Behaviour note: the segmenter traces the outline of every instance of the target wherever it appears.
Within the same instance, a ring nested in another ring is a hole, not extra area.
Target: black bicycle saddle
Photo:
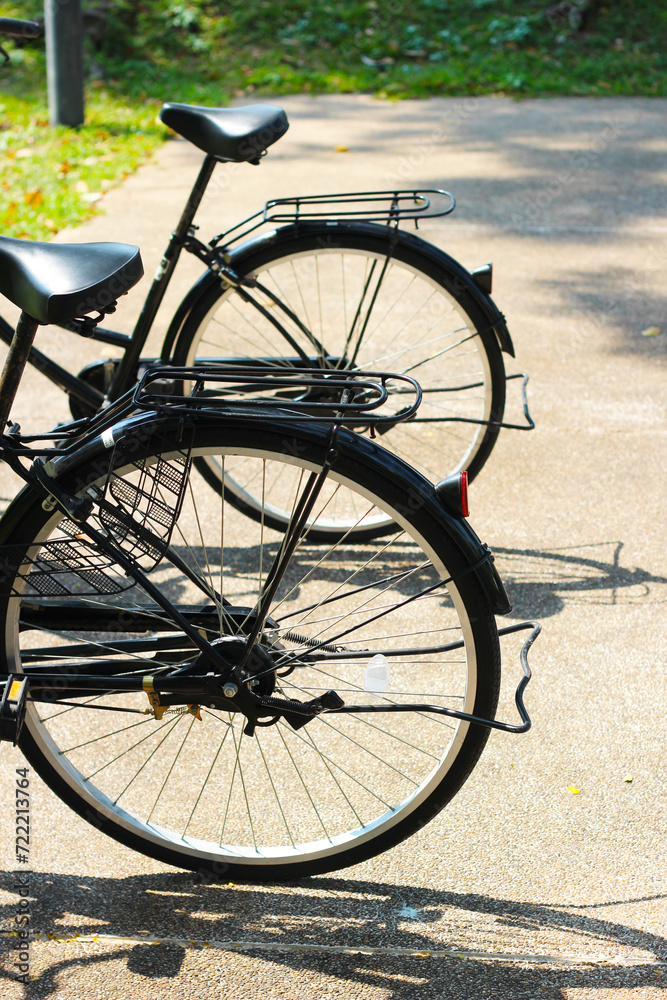
[[[96,311],[102,311],[137,283],[144,273],[139,247],[117,243],[61,244],[32,242],[0,236],[0,292],[27,314],[40,323],[67,323],[79,316]]]
[[[238,108],[211,108],[168,102],[161,107],[159,117],[162,122],[202,150],[220,160],[236,162],[257,162],[268,147],[287,132],[289,124],[284,110],[278,106],[269,104],[256,104]]]

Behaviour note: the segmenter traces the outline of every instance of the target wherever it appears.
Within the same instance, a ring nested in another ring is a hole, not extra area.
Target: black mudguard
[[[300,223],[288,225],[264,233],[246,241],[230,251],[229,265],[241,275],[252,268],[251,259],[269,248],[289,242],[298,236],[313,236],[321,238],[323,246],[336,246],[336,234],[348,228],[386,243],[388,232],[397,243],[421,254],[429,270],[457,295],[465,292],[483,312],[488,322],[488,326],[493,328],[502,351],[515,357],[512,340],[504,318],[489,295],[480,288],[470,273],[451,257],[430,243],[411,233],[400,230],[388,231],[387,227],[372,223],[350,222],[332,220],[324,222]],[[189,314],[201,297],[221,280],[213,271],[207,271],[190,289],[174,314],[164,341],[161,358],[165,363],[169,362],[179,334]]]

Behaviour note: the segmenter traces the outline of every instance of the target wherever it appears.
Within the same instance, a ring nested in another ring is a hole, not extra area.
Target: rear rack
[[[319,368],[268,368],[264,366],[230,364],[226,366],[182,368],[161,366],[147,369],[134,391],[133,404],[140,409],[160,410],[207,409],[264,419],[287,419],[291,421],[324,422],[370,426],[393,424],[412,417],[421,403],[422,391],[417,381],[409,376],[385,372],[323,370]],[[376,414],[379,408],[392,401],[397,409],[388,414]]]
[[[385,220],[389,222],[425,218],[440,217],[451,213],[456,205],[452,193],[440,189],[408,190],[371,191],[273,199],[265,204],[263,215],[264,221],[285,223],[306,220],[319,220],[345,218],[353,218],[361,220]]]
[[[455,199],[451,193],[443,189],[401,189],[397,190],[354,192],[280,198],[267,201],[263,209],[210,240],[209,246],[216,247],[221,243],[226,246],[246,236],[266,223],[292,223],[318,221],[333,221],[351,219],[362,221],[385,222],[389,225],[412,219],[417,227],[420,219],[446,216],[455,209]]]

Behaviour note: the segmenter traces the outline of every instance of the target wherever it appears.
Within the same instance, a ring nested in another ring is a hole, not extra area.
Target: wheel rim
[[[368,285],[367,300],[372,296],[373,282],[385,259],[382,254],[370,254],[362,250],[324,248],[314,253],[308,250],[288,255],[253,270],[252,274],[294,311],[334,358],[353,357],[357,367],[410,374],[423,384],[424,397],[415,421],[398,424],[381,438],[381,442],[434,482],[471,465],[484,441],[487,427],[482,423],[442,422],[443,416],[481,422],[491,420],[493,389],[488,357],[473,323],[450,294],[436,280],[401,260],[391,259],[358,350],[348,336],[363,289]],[[276,358],[295,354],[272,325],[230,291],[206,314],[188,351],[186,365],[217,357]],[[318,365],[317,347],[308,343],[297,325],[281,316],[287,330]],[[229,477],[226,486],[231,493],[248,494],[247,484]],[[262,300],[275,316],[279,311],[268,298]],[[218,478],[221,471],[209,462],[211,475]],[[452,386],[471,386],[466,391],[449,392]],[[355,327],[355,336],[363,325],[362,312]],[[350,525],[343,519],[337,528],[344,530]],[[400,410],[400,399],[395,397],[395,408]],[[375,273],[368,279],[374,261]]]
[[[242,735],[242,717],[204,709],[202,722],[185,714],[166,721],[126,716],[118,723],[117,713],[90,710],[30,705],[26,722],[33,739],[63,781],[91,808],[149,849],[169,850],[189,868],[195,860],[269,868],[317,860],[332,868],[345,853],[379,837],[419,808],[449,772],[468,726],[432,716],[418,717],[419,743],[412,715],[355,716],[329,716],[294,733],[284,721],[251,739]],[[476,692],[475,646],[465,606],[455,585],[398,607],[371,624],[370,619],[393,601],[402,602],[434,581],[436,571],[422,564],[413,543],[398,535],[381,546],[349,547],[337,542],[325,556],[305,544],[300,547],[298,572],[287,580],[277,608],[280,642],[291,650],[298,644],[289,634],[330,638],[354,624],[345,644],[357,643],[368,651],[345,662],[311,669],[301,667],[281,682],[285,696],[306,699],[332,686],[346,699],[428,700],[472,711]],[[225,519],[224,531],[245,531],[246,569],[237,551],[227,550],[229,596],[246,607],[262,571],[257,539],[268,553],[279,539],[261,523],[250,540],[246,521],[217,498]],[[362,680],[374,650],[417,641],[430,644],[434,635],[466,639],[466,652],[439,655],[426,665],[423,654],[391,659],[389,685],[383,694],[367,690]],[[54,658],[62,646],[90,640],[90,632],[13,632],[21,647],[9,652],[17,667],[36,645],[48,645]],[[210,495],[195,515],[185,508],[178,526],[201,564],[201,545],[194,544],[204,512],[212,510]],[[381,581],[358,597],[339,598],[326,607],[318,602],[364,583],[374,575]],[[174,580],[173,566],[160,565],[154,572],[164,587],[183,590],[183,579]],[[447,570],[425,540],[417,535],[419,544],[445,577]],[[37,543],[59,534],[58,518],[50,518]],[[113,696],[115,706],[135,707],[144,695]],[[267,463],[264,451],[244,449],[243,459]],[[300,474],[316,466],[292,457],[286,462]],[[17,594],[10,603],[9,622],[19,619],[21,598]],[[212,531],[205,571],[215,574],[211,557],[218,537]],[[135,607],[128,594],[113,599],[113,607]],[[405,520],[398,510],[385,503],[383,511],[399,522]],[[110,638],[96,632],[106,657]],[[349,488],[349,480],[336,475],[339,490]],[[372,493],[354,488],[359,496],[374,501]],[[111,695],[95,699],[97,705],[110,704]],[[85,712],[87,730],[82,739],[81,718]],[[386,583],[405,568],[408,576]],[[434,608],[440,621],[433,629]],[[315,605],[316,611],[294,611]],[[136,670],[146,670],[145,657]],[[367,624],[354,623],[360,614]],[[419,684],[413,678],[418,664]]]

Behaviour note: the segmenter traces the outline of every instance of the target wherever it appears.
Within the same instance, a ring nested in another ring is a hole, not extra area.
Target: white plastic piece
[[[364,682],[364,688],[368,691],[376,693],[382,693],[387,690],[389,678],[389,660],[382,654],[375,654],[369,661],[366,667]]]
[[[102,432],[101,439],[103,444],[106,449],[113,447],[114,441],[114,437],[113,428],[109,427]]]

